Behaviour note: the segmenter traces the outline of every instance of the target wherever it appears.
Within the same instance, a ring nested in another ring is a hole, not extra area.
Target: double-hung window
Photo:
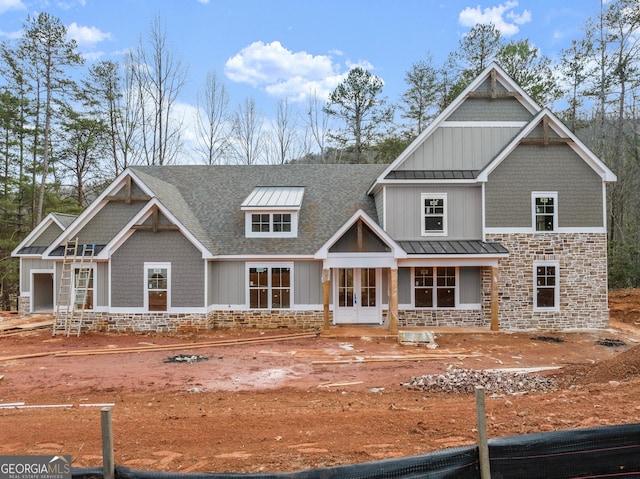
[[[288,264],[268,265],[248,264],[248,281],[249,307],[252,309],[287,309],[291,307],[292,295],[292,267]]]
[[[453,308],[456,304],[456,267],[416,267],[414,270],[414,303],[416,308]]]
[[[422,236],[447,236],[447,197],[446,193],[421,193],[421,229]]]
[[[170,282],[171,267],[170,263],[145,263],[145,292],[144,305],[147,311],[167,311],[170,306]]]
[[[559,308],[559,263],[554,261],[546,262],[534,262],[534,310],[542,310],[557,311]]]
[[[557,216],[557,210],[558,204],[556,192],[532,192],[533,226],[535,232],[550,232],[557,231],[558,225]]]

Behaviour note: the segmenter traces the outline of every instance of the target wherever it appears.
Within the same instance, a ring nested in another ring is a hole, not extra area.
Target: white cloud
[[[267,44],[257,41],[244,48],[236,55],[228,59],[225,65],[225,73],[230,80],[241,83],[246,83],[256,88],[264,89],[269,95],[282,98],[286,97],[294,101],[303,101],[312,93],[324,99],[344,78],[347,73],[340,73],[340,65],[334,62],[331,56],[325,55],[313,55],[304,51],[293,52],[285,48],[277,40]]]
[[[474,8],[468,7],[460,12],[458,20],[463,26],[472,27],[478,24],[486,24],[491,23],[495,25],[502,35],[509,36],[513,35],[519,32],[519,26],[530,22],[532,18],[530,11],[526,9],[521,13],[517,13],[512,10],[519,6],[517,0],[507,0],[506,2],[494,7],[488,7],[483,9],[479,6]]]
[[[5,38],[11,40],[15,40],[21,37],[24,31],[20,30],[11,32],[7,32],[0,30],[0,38]]]
[[[26,6],[22,2],[21,0],[0,0],[0,14],[4,13],[11,10],[25,10]]]
[[[77,42],[78,46],[85,47],[92,47],[98,43],[105,40],[109,40],[112,38],[110,33],[106,33],[101,31],[95,27],[80,26],[73,21],[67,28],[67,33],[68,37],[73,39]]]

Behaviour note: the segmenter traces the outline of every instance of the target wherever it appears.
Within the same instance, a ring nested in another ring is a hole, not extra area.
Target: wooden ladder
[[[92,274],[95,251],[95,245],[88,245],[84,244],[80,252],[80,261],[78,267],[78,274],[75,287],[74,312],[72,319],[77,322],[77,336],[80,335],[85,310],[87,305],[88,293],[92,286],[93,275]],[[65,332],[68,337],[70,333],[71,324]],[[79,309],[79,318],[77,311]]]
[[[73,279],[73,264],[76,257],[78,245],[78,237],[73,240],[67,240],[64,247],[64,255],[63,259],[60,283],[58,289],[58,293],[55,314],[53,320],[52,334],[54,337],[57,331],[61,326],[66,333],[70,317],[73,313],[72,283]]]

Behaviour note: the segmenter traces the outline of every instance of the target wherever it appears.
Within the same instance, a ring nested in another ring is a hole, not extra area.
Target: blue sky
[[[494,22],[507,40],[527,38],[547,56],[557,58],[560,49],[568,47],[571,40],[580,38],[585,19],[597,16],[600,0],[77,0],[0,0],[0,40],[15,38],[20,32],[27,15],[45,11],[61,19],[89,62],[98,59],[120,60],[124,51],[135,46],[145,37],[155,16],[159,16],[177,58],[188,67],[189,82],[180,99],[185,105],[196,105],[196,93],[203,87],[207,73],[215,71],[228,90],[232,109],[248,97],[255,99],[259,109],[266,117],[272,116],[278,98],[287,97],[293,101],[303,101],[310,90],[326,95],[343,79],[351,66],[362,65],[385,81],[384,95],[395,104],[406,87],[403,76],[413,63],[422,60],[430,53],[436,65],[440,65],[474,24]]]

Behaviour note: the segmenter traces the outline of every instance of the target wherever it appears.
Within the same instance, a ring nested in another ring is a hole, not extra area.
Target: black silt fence
[[[497,438],[488,441],[492,479],[559,479],[640,478],[640,424],[625,425],[562,431]],[[403,479],[480,479],[479,454],[476,445],[433,452],[422,455],[327,468],[319,468],[293,472],[271,473],[180,473],[136,470],[116,465],[116,479],[388,479],[394,478]],[[73,468],[73,479],[102,479],[102,468]]]

